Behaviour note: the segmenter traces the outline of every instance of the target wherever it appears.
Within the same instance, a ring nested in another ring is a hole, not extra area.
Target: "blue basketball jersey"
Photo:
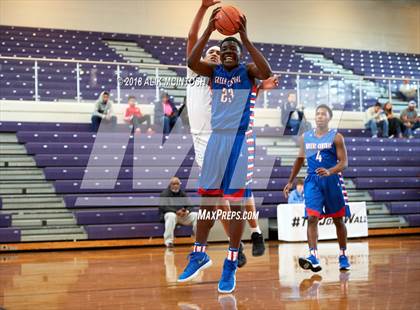
[[[212,98],[212,116],[211,120],[212,130],[230,130],[242,132],[246,131],[250,123],[251,111],[251,100],[255,100],[256,96],[256,90],[254,82],[249,78],[246,65],[242,64],[230,71],[225,70],[223,65],[216,66],[213,72],[211,83],[213,93]]]
[[[334,142],[335,135],[337,134],[337,129],[330,129],[326,134],[321,137],[317,137],[315,133],[316,128],[304,133],[304,148],[308,166],[307,173],[310,174],[315,174],[316,169],[320,168],[324,168],[328,169],[335,166],[337,163],[337,157],[336,148]]]

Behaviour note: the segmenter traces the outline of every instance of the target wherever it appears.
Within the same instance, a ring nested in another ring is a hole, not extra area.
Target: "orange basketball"
[[[217,13],[216,18],[217,18],[215,24],[216,28],[221,34],[229,36],[237,33],[239,29],[240,25],[240,16],[244,14],[238,9],[233,6],[227,5],[221,7],[221,10]]]

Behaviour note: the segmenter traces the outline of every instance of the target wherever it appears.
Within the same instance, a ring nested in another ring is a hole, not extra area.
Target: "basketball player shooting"
[[[201,54],[215,28],[216,16],[220,8],[213,11],[206,29],[195,45],[188,60],[188,67],[199,75],[211,78],[211,84],[213,89],[211,123],[212,130],[204,156],[199,192],[202,197],[202,210],[211,212],[226,199],[230,201],[230,210],[238,215],[231,219],[229,224],[229,247],[218,286],[219,293],[230,293],[235,289],[236,283],[237,257],[244,226],[242,215],[244,201],[250,197],[251,190],[246,187],[246,176],[248,165],[246,134],[250,123],[251,109],[251,101],[255,101],[256,93],[256,79],[264,80],[269,78],[272,74],[270,66],[264,57],[255,47],[249,39],[247,33],[245,16],[240,16],[239,32],[242,43],[233,37],[227,37],[219,43],[221,64],[209,63],[201,60]],[[193,251],[189,257],[189,262],[184,271],[178,278],[179,283],[193,279],[200,271],[211,266],[211,260],[206,252],[207,237],[214,221],[210,219],[199,219],[197,225],[196,240]],[[240,63],[242,52],[242,44],[249,52],[254,62],[246,65]]]
[[[300,140],[300,145],[299,154],[294,163],[288,182],[283,191],[287,199],[295,178],[303,165],[306,156],[308,167],[304,185],[305,209],[305,215],[307,218],[307,231],[309,250],[309,255],[304,258],[299,258],[299,265],[304,269],[309,269],[315,272],[321,271],[321,265],[319,260],[317,247],[318,235],[318,222],[320,218],[331,217],[336,227],[336,229],[340,251],[339,256],[339,269],[344,271],[350,269],[350,263],[346,255],[347,239],[347,231],[343,219],[344,216],[350,216],[347,195],[341,173],[347,166],[347,153],[343,136],[335,130],[329,129],[328,125],[333,115],[332,110],[326,105],[319,105],[316,109],[315,121],[316,123],[316,129],[305,132]]]
[[[211,109],[212,93],[208,77],[204,77],[200,76],[187,67],[187,78],[195,83],[188,83],[186,102],[188,111],[191,134],[193,139],[196,161],[200,169],[202,169],[204,154],[206,148],[211,134]],[[187,43],[187,57],[189,57],[194,46],[198,39],[198,33],[204,16],[209,7],[221,2],[218,0],[202,0],[201,5],[196,14],[188,34]],[[265,249],[264,238],[257,219],[251,218],[247,220],[251,230],[252,252],[252,256],[260,256],[264,254]],[[206,51],[203,61],[216,64],[220,64],[220,46],[211,46]],[[272,77],[260,84],[260,89],[271,89],[278,86],[278,77]],[[238,254],[238,266],[239,268],[245,265],[247,260],[243,251],[244,245],[241,241]],[[245,207],[246,211],[256,213],[255,201],[252,196],[246,200]],[[229,221],[225,219],[220,219],[227,236],[229,236]],[[217,206],[224,211],[229,211],[229,205]],[[253,167],[248,174],[249,183],[252,179]],[[250,131],[248,138],[254,138],[254,134]]]

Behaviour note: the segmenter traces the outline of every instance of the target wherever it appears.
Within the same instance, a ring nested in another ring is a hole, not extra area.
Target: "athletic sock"
[[[340,248],[339,254],[340,253],[339,255],[341,256],[344,255],[345,257],[346,253],[346,247],[342,247],[344,248]]]
[[[236,261],[238,256],[238,250],[240,249],[236,248],[229,248],[228,251],[227,255],[227,259],[232,261]]]
[[[318,253],[317,248],[309,248],[310,255],[312,255],[316,257],[317,259],[318,257]]]
[[[206,248],[207,246],[202,244],[198,242],[195,242],[193,248],[193,252],[206,252]]]
[[[257,227],[254,228],[250,227],[251,234],[255,232],[259,234],[260,234],[262,233],[258,224]]]

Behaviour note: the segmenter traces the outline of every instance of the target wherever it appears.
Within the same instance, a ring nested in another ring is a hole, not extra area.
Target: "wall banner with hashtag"
[[[307,241],[307,220],[305,217],[304,204],[281,204],[277,206],[278,232],[278,239],[284,241]],[[353,202],[349,204],[351,215],[350,217],[345,219],[348,235],[349,238],[360,237],[368,237],[368,230],[366,204],[365,202]],[[319,240],[337,239],[336,230],[332,218],[324,218],[319,220]]]

